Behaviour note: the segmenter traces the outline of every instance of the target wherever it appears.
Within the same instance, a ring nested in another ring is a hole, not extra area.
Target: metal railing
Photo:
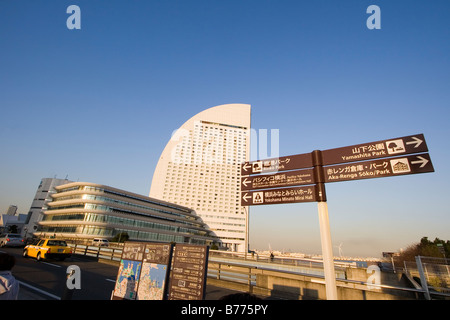
[[[122,254],[122,247],[108,246],[109,247],[103,246],[95,246],[84,244],[79,244],[73,243],[68,245],[73,248],[73,253],[76,254],[102,259],[116,261],[120,261]]]
[[[312,275],[308,273],[302,273],[285,271],[281,271],[253,266],[244,265],[237,263],[210,261],[208,264],[208,278],[227,281],[237,282],[247,286],[248,292],[253,292],[257,287],[257,279],[259,275],[264,275],[265,271],[269,271],[272,275],[289,279],[294,279],[299,276],[303,276],[309,279],[310,282],[324,284],[325,277],[320,275]],[[417,294],[421,294],[425,293],[425,290],[421,288],[410,288],[391,285],[371,283],[367,282],[340,278],[336,278],[337,286],[346,288],[353,287],[358,290],[379,292],[383,289],[394,291],[414,293],[417,299]],[[264,289],[271,289],[269,288],[261,288]]]
[[[258,268],[257,267],[249,266],[244,266],[240,264],[216,262],[217,261],[208,261],[208,272],[207,277],[219,280],[230,281],[248,285],[248,292],[253,292],[253,287],[256,286],[256,275],[254,271]]]
[[[234,282],[246,285],[248,292],[253,292],[257,284],[257,277],[264,271],[278,272],[281,277],[284,273],[288,279],[292,275],[301,275],[311,278],[311,282],[322,283],[325,276],[311,273],[276,270],[274,268],[264,267],[248,264],[249,261],[262,262],[269,262],[275,266],[280,263],[282,265],[305,266],[309,266],[313,269],[322,266],[318,261],[305,261],[305,259],[282,259],[263,256],[239,255],[211,250],[208,265],[208,278],[227,281]],[[424,294],[427,299],[431,299],[431,296],[436,297],[446,298],[450,297],[449,283],[450,283],[450,276],[448,260],[443,263],[430,263],[430,260],[424,260],[428,262],[422,262],[422,266],[428,286],[419,281],[420,285],[414,278],[420,278],[420,269],[415,262],[407,262],[403,271],[415,286],[413,288],[371,283],[349,279],[337,276],[336,280],[338,286],[360,285],[368,287],[364,290],[370,291],[370,288],[387,289]],[[122,246],[117,246],[111,245],[107,247],[101,247],[84,244],[73,243],[68,245],[73,248],[73,253],[120,263],[122,252]],[[440,277],[440,285],[436,286],[432,279],[436,276]],[[218,257],[229,258],[229,261],[218,261]],[[344,269],[344,266],[337,266],[338,269]]]
[[[421,283],[421,287],[425,290],[426,299],[431,299],[431,295],[437,295],[450,297],[450,259],[418,256],[415,262],[411,261],[404,261],[404,272],[417,283],[417,281]]]
[[[210,256],[219,257],[225,257],[231,259],[251,261],[262,262],[275,263],[283,265],[301,266],[310,267],[323,267],[323,262],[317,259],[300,257],[276,256],[272,257],[268,254],[248,253],[247,254],[243,253],[233,252],[214,250],[210,250]],[[334,262],[336,267],[344,268],[351,267],[357,267],[357,262],[348,262],[335,260]]]

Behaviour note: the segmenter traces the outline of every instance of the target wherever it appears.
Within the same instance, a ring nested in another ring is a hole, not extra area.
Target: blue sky
[[[27,213],[41,177],[55,177],[100,183],[147,195],[156,163],[172,132],[192,116],[207,108],[226,103],[252,104],[252,129],[279,129],[279,155],[292,155],[421,133],[425,134],[435,173],[327,184],[327,194],[333,245],[341,244],[345,255],[380,256],[382,251],[396,251],[424,237],[450,239],[450,211],[446,203],[450,172],[446,163],[449,158],[450,32],[448,21],[449,1],[384,1],[376,0],[308,1],[220,0],[158,1],[23,1],[2,0],[0,4],[0,106],[2,123],[0,129],[0,210],[5,212],[10,204],[18,205],[20,213]],[[316,203],[253,207],[250,211],[250,248],[286,250],[320,254],[320,238]],[[81,8],[81,30],[68,30],[66,8],[74,3]],[[381,8],[381,30],[368,30],[366,8],[374,4]]]

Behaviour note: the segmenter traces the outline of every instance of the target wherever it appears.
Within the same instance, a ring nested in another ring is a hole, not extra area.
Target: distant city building
[[[245,252],[248,247],[247,241],[248,227],[248,207],[240,206],[240,164],[250,158],[250,129],[251,109],[250,105],[242,104],[228,104],[210,108],[199,113],[188,120],[178,129],[164,149],[155,170],[149,195],[155,198],[164,200],[191,208],[197,213],[221,241],[221,245],[232,251]]]
[[[10,205],[8,209],[6,214],[0,214],[0,233],[8,232],[15,233],[20,233],[25,223],[26,219],[27,216],[23,214],[17,214],[17,209],[19,208],[15,205]]]
[[[4,233],[8,232],[15,233],[21,233],[25,224],[26,218],[27,216],[24,214],[13,215],[7,214],[1,214],[0,217],[0,233]]]
[[[15,205],[10,205],[8,209],[6,214],[12,216],[14,216],[16,214],[18,207]]]
[[[25,224],[24,228],[22,230],[22,236],[27,237],[31,236],[33,232],[37,230],[38,222],[42,220],[43,216],[43,212],[47,207],[47,202],[51,201],[51,194],[56,192],[54,188],[59,185],[68,183],[72,181],[66,179],[48,178],[43,178],[40,182],[30,208]]]
[[[155,199],[123,190],[103,185],[85,182],[74,182],[54,187],[56,192],[51,195],[52,201],[47,203],[47,208],[37,230],[34,235],[39,237],[52,236],[63,237],[67,239],[83,239],[104,238],[111,239],[119,234],[128,233],[129,240],[161,242],[169,242],[212,245],[217,240],[207,228],[205,224],[191,209],[164,201]]]

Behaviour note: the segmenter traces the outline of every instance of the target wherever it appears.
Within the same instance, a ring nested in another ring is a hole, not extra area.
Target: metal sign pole
[[[332,247],[330,227],[329,221],[328,210],[327,202],[318,202],[318,208],[320,228],[321,241],[324,270],[326,290],[326,294],[327,300],[337,300],[337,292],[335,274],[333,254]]]
[[[320,230],[322,252],[327,300],[337,300],[337,292],[334,265],[331,236],[327,202],[324,180],[324,175],[322,166],[323,162],[322,154],[320,150],[316,150],[312,152],[312,157],[314,168],[314,180],[317,182],[316,187],[316,196],[318,203],[318,210]]]
[[[241,164],[241,206],[247,206],[318,201],[319,218],[323,261],[326,289],[327,300],[337,300],[336,276],[334,266],[330,227],[325,187],[325,183],[422,173],[434,172],[428,150],[423,134],[409,136],[320,151],[318,150],[308,153],[255,161],[248,161]],[[247,212],[246,249],[248,251],[248,210]],[[280,174],[263,175],[263,173],[278,172],[284,172]],[[258,189],[270,189],[262,192]]]

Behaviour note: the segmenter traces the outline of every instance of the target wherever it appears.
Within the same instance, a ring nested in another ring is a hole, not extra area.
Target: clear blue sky
[[[10,204],[18,205],[20,213],[27,213],[41,177],[54,177],[100,183],[147,195],[156,163],[172,132],[192,116],[209,107],[229,103],[252,104],[252,129],[279,129],[281,155],[290,155],[416,134],[424,133],[436,173],[327,184],[328,202],[333,246],[341,243],[345,255],[380,256],[382,251],[396,251],[424,237],[450,239],[450,209],[446,202],[450,188],[449,151],[450,52],[449,1],[385,1],[377,0],[305,1],[226,0],[102,1],[38,1],[4,0],[0,3],[0,211],[5,212]],[[250,211],[250,248],[285,250],[320,254],[320,237],[316,203],[252,207]],[[66,8],[72,4],[81,7],[81,30],[68,30]],[[374,4],[381,8],[381,30],[368,30],[366,7]]]

